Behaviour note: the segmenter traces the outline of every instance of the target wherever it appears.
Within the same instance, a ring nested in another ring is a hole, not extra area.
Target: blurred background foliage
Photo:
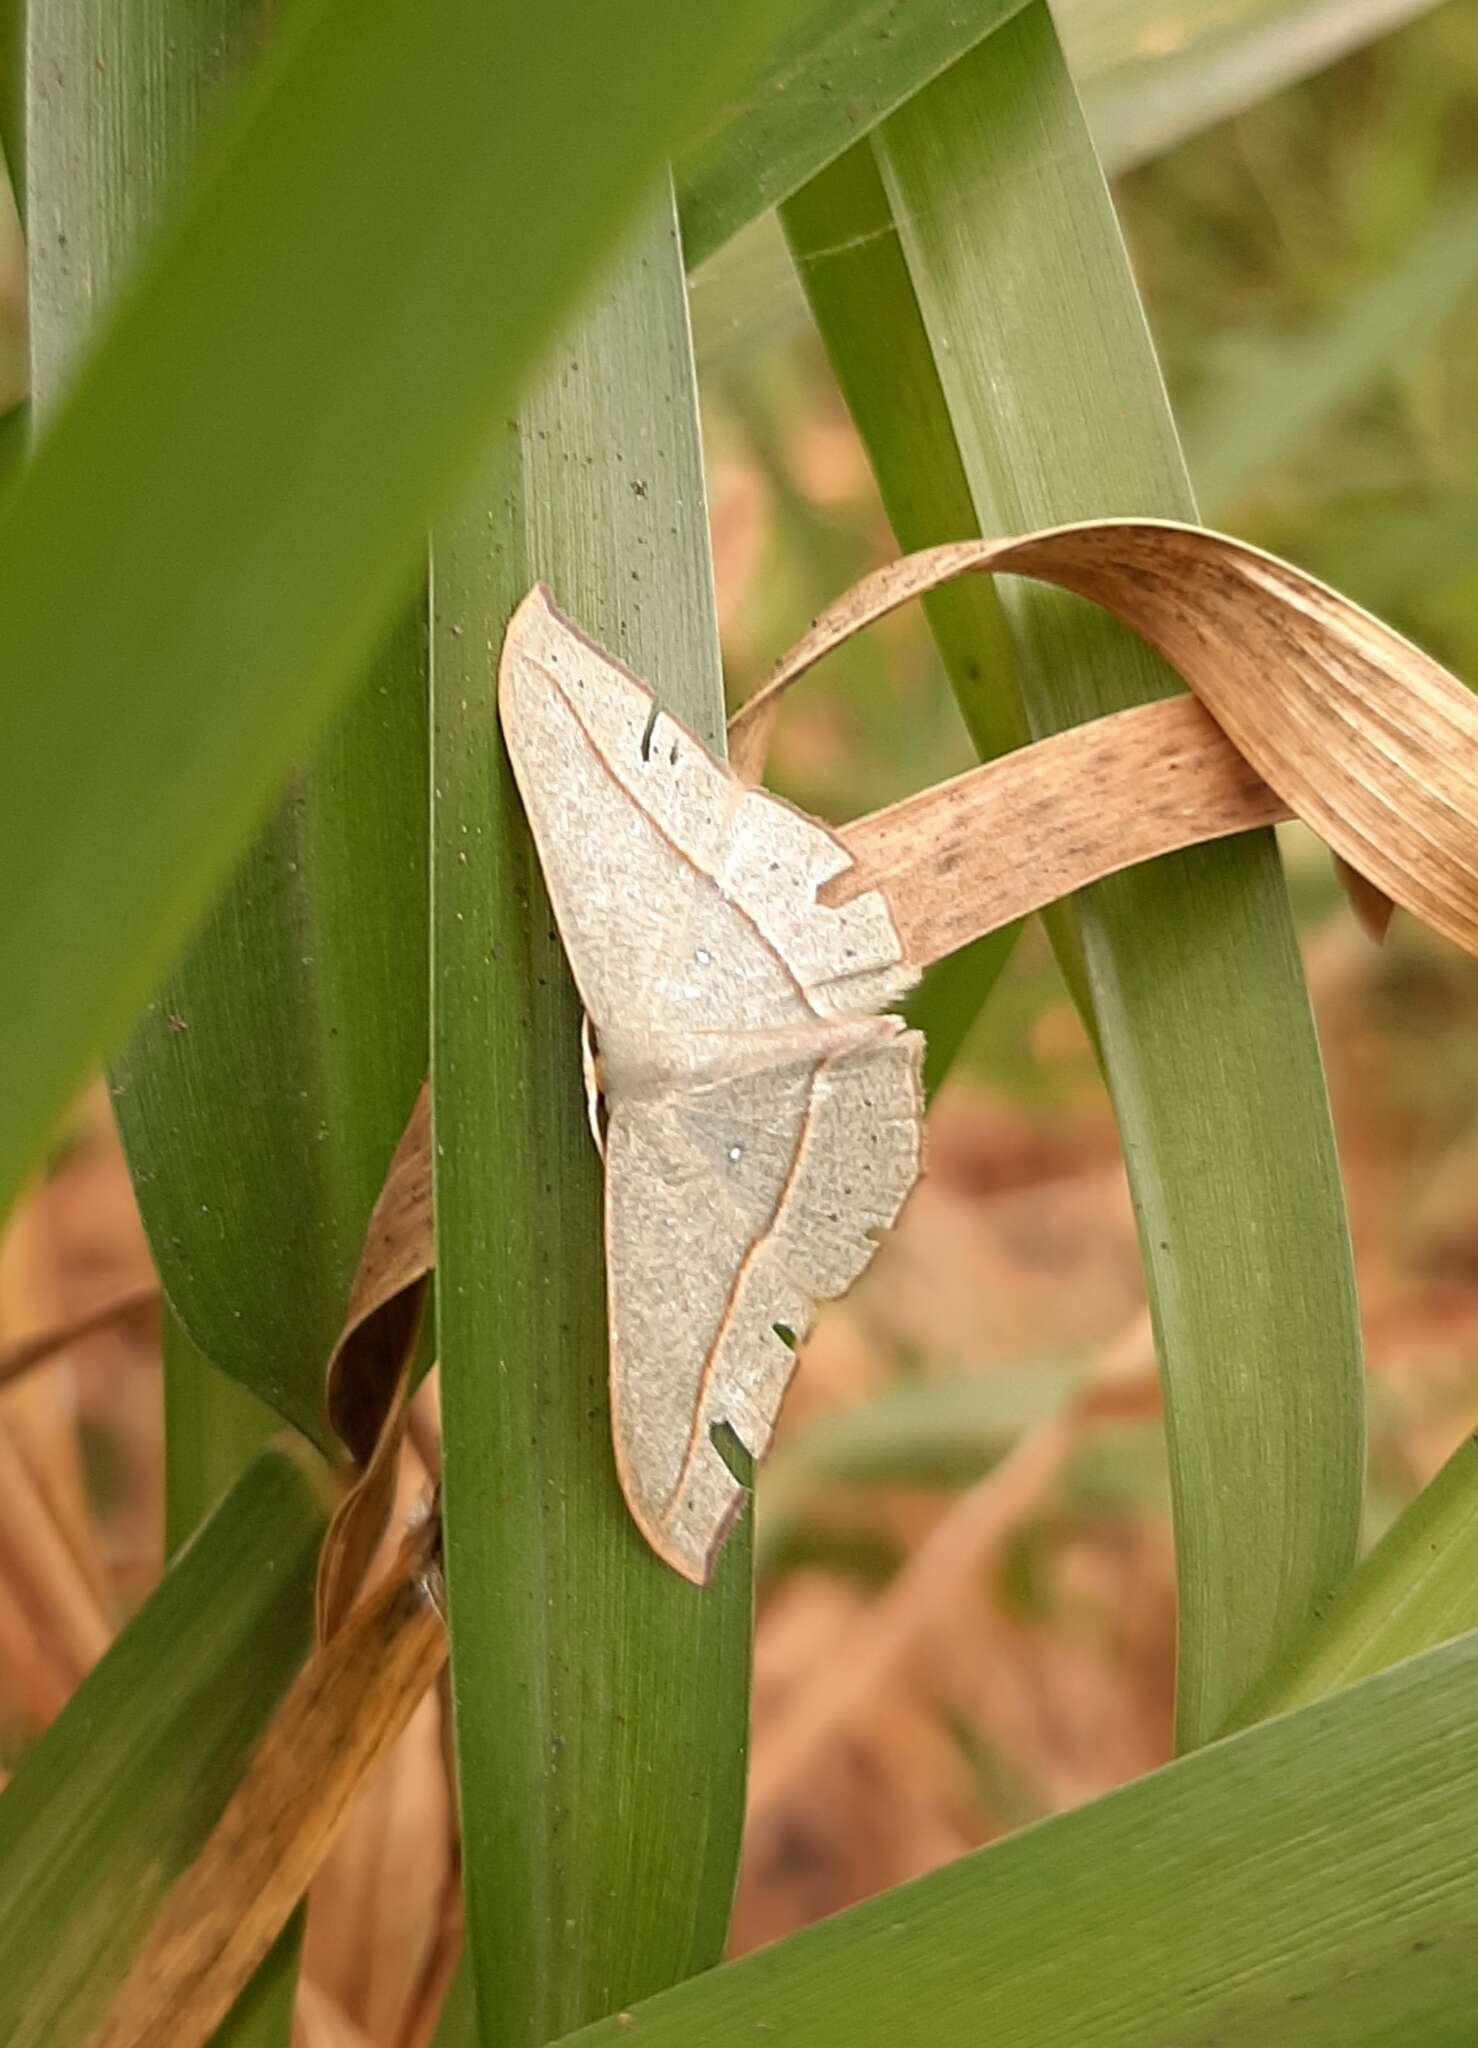
[[[1137,1252],[1112,1121],[1090,1049],[1038,926],[1030,927],[973,1032],[931,1124],[930,1176],[864,1286],[817,1331],[762,1484],[752,1823],[734,1941],[748,1947],[1157,1764],[1171,1745],[1173,1561]],[[1120,175],[1115,192],[1207,520],[1307,566],[1478,679],[1478,3],[1447,0],[1379,41]],[[1370,1533],[1385,1525],[1478,1417],[1478,968],[1401,920],[1380,951],[1360,935],[1320,848],[1292,827],[1284,835],[1349,1186],[1372,1374]],[[724,645],[735,700],[827,600],[894,550],[883,512],[771,217],[707,261],[692,286]],[[158,1405],[154,1332],[129,1325],[75,1348],[67,1378],[19,1386],[4,1397],[26,1455],[0,1526],[0,1763],[27,1748],[157,1571]],[[786,709],[771,773],[788,795],[839,820],[968,767],[973,756],[921,617],[910,611],[851,644]],[[333,1999],[375,2039],[433,1943],[432,1916],[378,1943],[357,1871],[389,1846],[439,1915],[436,1871],[449,1828],[433,1714],[396,1767],[406,1788],[356,1825],[317,1891],[306,2001]],[[34,1327],[148,1269],[103,1099],[83,1104],[50,1181],[16,1218],[0,1260],[0,1337]],[[1123,80],[1106,60],[1130,23],[1150,54],[1174,53],[1171,17],[1077,0],[1062,11],[1090,113],[1114,162],[1133,156]],[[0,407],[23,395],[18,233],[0,206]],[[1107,1358],[1118,1394],[1060,1440],[1043,1438],[1070,1390]],[[66,1540],[54,1554],[27,1549],[23,1486],[40,1487]]]

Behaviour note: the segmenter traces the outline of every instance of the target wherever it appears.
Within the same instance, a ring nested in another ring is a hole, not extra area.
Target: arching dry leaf
[[[433,1516],[411,1534],[393,1571],[304,1668],[264,1736],[239,1786],[196,1860],[181,1877],[91,2041],[90,2048],[203,2048],[278,1934],[324,1857],[356,1790],[389,1750],[446,1660],[446,1634],[439,1610],[439,1520]]]
[[[822,901],[839,903],[851,889],[880,889],[887,897],[909,958],[923,966],[1090,882],[1143,860],[1287,818],[1291,814],[1195,699],[1183,696],[1111,715],[1007,755],[847,827],[843,835],[856,867],[823,890]]]
[[[405,1426],[419,1330],[435,1254],[431,1187],[429,1091],[423,1084],[373,1210],[351,1292],[346,1322],[328,1364],[327,1407],[334,1429],[355,1460],[358,1475],[330,1521],[320,1560],[316,1596],[318,1640],[327,1641],[344,1619],[388,1524]]]
[[[1148,520],[1105,520],[1051,529],[1011,539],[957,542],[902,558],[857,585],[824,614],[731,724],[731,755],[745,775],[758,774],[779,695],[804,671],[860,628],[961,573],[1012,573],[1051,583],[1094,601],[1135,629],[1175,666],[1241,754],[1267,783],[1365,882],[1469,951],[1478,950],[1478,702],[1452,675],[1402,636],[1305,572],[1236,540],[1195,527]],[[1127,822],[1136,803],[1138,777],[1113,793]],[[982,932],[999,923],[986,905]]]
[[[628,1505],[654,1548],[685,1576],[702,1583],[745,1494],[714,1440],[727,1427],[754,1457],[764,1454],[794,1361],[794,1339],[860,1272],[915,1180],[921,1139],[920,1038],[877,1012],[913,981],[884,899],[873,892],[835,910],[817,904],[817,888],[852,864],[835,835],[772,797],[746,787],[691,733],[658,709],[650,690],[561,619],[540,587],[511,621],[499,670],[502,726],[572,970],[594,1029],[606,1112],[606,1238],[611,1340],[611,1402],[616,1461]]]

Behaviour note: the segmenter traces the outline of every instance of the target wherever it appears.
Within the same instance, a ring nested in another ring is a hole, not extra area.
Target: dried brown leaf
[[[276,1937],[326,1855],[354,1794],[394,1744],[446,1659],[446,1634],[439,1607],[439,1521],[432,1517],[410,1534],[395,1568],[306,1665],[267,1731],[204,1849],[169,1894],[161,1914],[91,2041],[91,2048],[203,2048]]]
[[[1112,520],[1055,528],[1011,539],[954,543],[903,558],[856,586],[822,616],[730,726],[731,757],[743,774],[757,776],[780,693],[805,670],[861,627],[959,574],[1010,572],[1055,584],[1102,605],[1143,635],[1176,667],[1256,774],[1378,893],[1409,910],[1468,951],[1478,950],[1478,704],[1456,679],[1413,644],[1316,579],[1243,543],[1194,527],[1145,520]],[[907,911],[909,894],[937,884],[938,851],[966,837],[995,832],[998,795],[1038,750],[1030,749],[992,769],[913,802],[908,844],[893,846],[895,914],[924,930],[928,945],[958,945],[1018,914],[983,900],[945,929]],[[1166,730],[1127,714],[1121,730],[1132,750],[1099,793],[1111,810],[1087,846],[1082,882],[1098,878],[1106,842],[1117,831],[1128,850],[1118,866],[1143,858],[1143,839],[1130,839],[1154,758],[1134,759],[1140,740],[1163,741]],[[1190,843],[1204,775],[1227,776],[1213,746],[1202,757],[1188,752],[1185,799],[1193,817],[1180,844]],[[1248,824],[1267,821],[1255,788],[1247,786]],[[1061,886],[1074,886],[1072,847],[1062,846]],[[1237,827],[1213,804],[1214,835]],[[978,788],[972,835],[965,812]],[[867,825],[881,833],[887,813]]]
[[[839,903],[877,887],[888,897],[907,958],[920,965],[939,959],[982,935],[1131,864],[1286,818],[1289,811],[1194,698],[1180,697],[1126,711],[1061,733],[858,821],[842,835],[856,863],[822,891],[822,902]]]
[[[431,1188],[429,1091],[423,1084],[370,1218],[344,1326],[327,1366],[327,1405],[331,1423],[354,1459],[359,1474],[330,1522],[320,1561],[317,1589],[318,1639],[326,1642],[344,1620],[388,1525],[404,1435],[417,1342],[434,1255],[434,1230]]]

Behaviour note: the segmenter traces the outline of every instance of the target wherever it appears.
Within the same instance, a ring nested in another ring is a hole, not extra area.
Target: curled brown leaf
[[[1012,572],[1056,585],[1096,602],[1135,629],[1176,667],[1234,747],[1292,814],[1303,819],[1377,895],[1408,909],[1468,951],[1478,951],[1478,702],[1440,664],[1361,608],[1298,569],[1239,541],[1198,528],[1147,520],[1104,520],[999,540],[958,542],[903,558],[866,579],[825,612],[730,726],[731,757],[742,774],[757,776],[780,695],[798,676],[853,633],[908,601],[961,574]],[[959,835],[961,811],[978,788],[971,832],[992,832],[998,794],[1039,750],[1033,747],[1000,763],[1006,774],[994,784],[968,777],[915,801],[904,896],[936,866],[936,822]],[[1147,722],[1122,729],[1133,745],[1100,798],[1112,806],[1078,881],[1098,879],[1106,842],[1132,828],[1164,729]],[[939,947],[944,951],[1007,920],[988,901],[977,904],[973,928]],[[1219,807],[1217,832],[1202,832],[1192,817],[1177,845],[1237,828]],[[1146,857],[1140,842],[1126,836],[1122,866]],[[1062,888],[1073,887],[1071,847],[1063,847]],[[1248,787],[1248,824],[1259,823],[1257,791]],[[1200,768],[1186,783],[1193,804],[1200,792]],[[1226,775],[1211,751],[1210,773]],[[875,834],[888,814],[867,822]]]
[[[370,1218],[344,1325],[327,1368],[327,1404],[330,1421],[356,1463],[357,1476],[332,1518],[323,1547],[316,1586],[319,1641],[326,1641],[343,1622],[388,1524],[411,1390],[418,1338],[435,1253],[431,1187],[429,1090],[423,1084]]]

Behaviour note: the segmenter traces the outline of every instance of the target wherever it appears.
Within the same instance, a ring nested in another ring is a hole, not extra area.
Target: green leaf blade
[[[645,677],[678,715],[721,746],[722,697],[683,275],[670,201],[655,207],[555,350],[539,383],[490,454],[477,497],[435,536],[434,1100],[448,1575],[471,1957],[485,2038],[531,2045],[717,1960],[727,1927],[742,1819],[750,1598],[747,1528],[735,1530],[710,1588],[689,1586],[647,1551],[618,1491],[610,1439],[600,1168],[587,1124],[579,1057],[580,1013],[499,737],[493,681],[508,614],[539,578],[573,619]]]
[[[0,1200],[9,1196],[87,1060],[119,1036],[408,586],[427,513],[464,472],[549,328],[667,150],[770,18],[774,0],[746,0],[714,17],[671,1],[543,8],[458,0],[440,12],[436,37],[402,0],[330,1],[293,19],[212,155],[213,167],[83,366],[0,521],[0,628],[7,749],[0,816],[0,976],[9,992],[1,1027]],[[520,80],[498,120],[487,119],[487,79]],[[396,290],[384,291],[385,249],[397,250]]]
[[[979,519],[874,150],[867,143],[851,149],[794,194],[781,211],[784,230],[811,309],[842,392],[865,447],[898,545],[906,553],[980,533]],[[1029,743],[1030,733],[1010,626],[993,580],[971,576],[928,595],[922,606],[971,739],[984,760]],[[1020,926],[988,935],[964,953],[932,967],[908,1004],[908,1020],[926,1035],[925,1085],[932,1096],[1012,953]],[[1092,1008],[1076,933],[1059,905],[1044,918],[1063,975],[1091,1035]]]
[[[741,78],[717,118],[679,155],[676,165],[686,258],[694,267],[750,220],[787,197],[1024,4],[1026,0],[979,0],[970,8],[934,0],[812,0],[789,31]]]
[[[1262,834],[1117,877],[1076,900],[1104,1059],[1122,1134],[1164,1368],[1181,1586],[1180,1737],[1188,1745],[1207,1738],[1272,1659],[1292,1643],[1353,1560],[1363,1468],[1361,1357],[1346,1225],[1321,1070],[1274,845]],[[1033,5],[890,123],[876,145],[983,529],[1003,533],[1104,513],[1193,516],[1194,505],[1113,214],[1045,5]],[[1007,590],[1033,727],[1052,731],[1166,692],[1175,681],[1148,649],[1088,607],[1043,591]]]
[[[1229,1723],[1233,1728],[1305,1705],[1478,1628],[1478,1439],[1469,1437],[1387,1531],[1313,1622],[1306,1635],[1243,1701]]]
[[[427,752],[425,604],[407,619],[330,731],[311,773],[299,779],[112,1068],[113,1097],[152,1250],[172,1308],[204,1355],[324,1444],[324,1363],[337,1333],[371,1205],[426,1068]],[[266,33],[262,1],[73,0],[35,14],[28,48],[40,116],[30,165],[33,392],[43,417],[54,411],[86,340],[190,165],[213,107]],[[168,1345],[169,1459],[220,1474],[223,1443],[235,1437],[242,1404],[199,1368],[183,1343]],[[179,1504],[170,1472],[170,1521]]]
[[[988,2041],[1002,2048],[1179,2048],[1216,2042],[1247,2048],[1459,2047],[1471,2039],[1478,1961],[1470,1930],[1478,1913],[1478,1725],[1471,1708],[1478,1677],[1478,1638],[1471,1636],[1323,1703],[1213,1745],[1106,1798],[1032,1828],[650,2002],[623,2024],[608,2022],[574,2037],[584,2048],[636,2038],[647,2048],[781,2037],[798,2048],[891,2048],[901,2040]]]

